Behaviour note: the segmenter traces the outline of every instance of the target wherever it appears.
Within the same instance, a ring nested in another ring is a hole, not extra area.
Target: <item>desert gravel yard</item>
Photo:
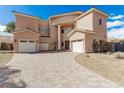
[[[111,81],[116,83],[124,87],[124,53],[115,53],[110,55],[99,53],[91,53],[87,55],[82,55],[82,54],[77,56],[76,58],[76,62],[82,65],[82,66],[87,68],[95,72],[96,73],[97,73],[107,79],[111,80]]]
[[[41,88],[45,87],[49,88],[50,87],[54,88],[57,87],[61,88],[66,87],[66,88],[73,87],[79,87],[77,88],[84,87],[122,87],[118,84],[114,83],[113,82],[109,80],[104,78],[98,74],[90,70],[75,62],[75,57],[80,54],[78,54],[69,52],[61,52],[55,53],[48,53],[26,54],[14,54],[14,56],[12,60],[5,66],[7,67],[3,69],[2,75],[4,76],[2,81],[0,81],[0,87],[31,87],[36,88],[41,87]],[[4,78],[7,78],[6,82],[4,82]],[[5,73],[10,73],[9,75]],[[1,76],[1,72],[0,74]]]
[[[13,53],[4,52],[0,52],[0,66],[4,66],[5,65],[12,59],[13,55]]]

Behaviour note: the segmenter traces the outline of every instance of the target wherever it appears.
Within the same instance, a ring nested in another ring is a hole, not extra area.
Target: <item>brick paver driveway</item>
[[[77,54],[69,52],[60,52],[56,53],[47,53],[29,54],[15,54],[13,58],[9,63],[8,66],[12,66],[9,68],[13,69],[17,69],[21,71],[14,76],[12,77],[15,78],[10,81],[15,82],[19,82],[19,80],[23,80],[24,81],[20,83],[20,86],[23,87],[23,84],[24,82],[25,84],[24,88],[25,87],[120,87],[120,86],[106,79],[82,66],[75,62],[74,57],[79,54]],[[5,87],[8,85],[4,84],[6,85]],[[17,87],[16,85],[15,87]]]

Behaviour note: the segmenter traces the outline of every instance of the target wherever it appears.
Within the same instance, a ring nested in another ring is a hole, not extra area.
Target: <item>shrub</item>
[[[92,45],[94,53],[95,52],[105,52],[106,50],[107,45],[105,41],[101,40],[96,41],[96,39],[93,40],[93,45]]]
[[[96,42],[96,39],[93,40],[93,46],[92,44],[93,50],[94,52],[98,52],[99,45],[97,40]]]

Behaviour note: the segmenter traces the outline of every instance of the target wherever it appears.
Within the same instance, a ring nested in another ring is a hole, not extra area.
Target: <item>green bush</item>
[[[98,42],[95,38],[93,41],[93,46],[92,44],[93,50],[95,53],[100,52],[105,52],[106,50],[107,45],[105,41],[101,40],[98,40]]]

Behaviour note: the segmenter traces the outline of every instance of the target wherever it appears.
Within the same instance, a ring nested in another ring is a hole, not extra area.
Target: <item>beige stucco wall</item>
[[[100,40],[98,39],[103,40],[107,41],[107,28],[106,17],[98,13],[94,12],[93,19],[93,30],[97,33],[95,35],[95,39]],[[99,25],[98,21],[99,23],[99,19],[102,19],[102,25]]]
[[[70,37],[70,41],[78,40],[85,39],[85,34],[80,32],[77,32],[73,33]]]
[[[93,30],[93,13],[91,13],[87,14],[87,15],[82,17],[76,21],[76,26],[78,29],[82,29]]]
[[[93,52],[93,50],[92,46],[94,38],[94,34],[85,34],[85,51],[86,53]]]
[[[40,37],[39,39],[39,43],[50,42],[50,38],[48,37]]]
[[[1,48],[1,41],[0,43],[0,50]]]
[[[40,20],[38,25],[40,26],[38,27],[48,27],[48,21]]]
[[[16,30],[19,30],[29,28],[30,30],[38,32],[38,19],[24,16],[18,15],[16,15]]]
[[[57,48],[57,27],[52,25],[50,27],[50,50],[53,50],[56,45]]]
[[[52,22],[56,25],[66,23],[73,23],[75,18],[79,16],[80,15],[68,15],[64,16],[52,19]]]
[[[28,39],[35,40],[36,44],[36,51],[39,51],[39,36],[38,35],[28,31],[26,31],[22,32],[14,33],[14,50],[15,52],[19,52],[18,48],[19,50],[19,40],[21,39],[25,40],[23,39]],[[15,41],[16,41],[16,42],[15,43]],[[38,42],[37,43],[37,41],[38,41]]]

